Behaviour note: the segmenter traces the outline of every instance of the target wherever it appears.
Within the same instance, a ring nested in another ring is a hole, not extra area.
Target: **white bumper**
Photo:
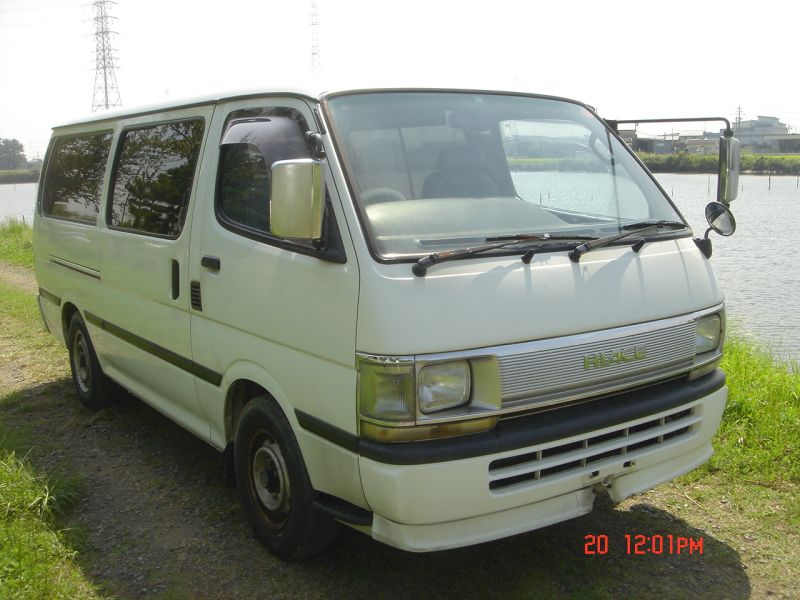
[[[374,514],[371,534],[377,540],[409,551],[432,551],[475,544],[532,530],[587,513],[592,509],[595,485],[604,483],[613,501],[617,502],[698,467],[712,455],[711,440],[719,425],[727,397],[727,386],[710,394],[678,407],[580,435],[525,448],[467,459],[410,466],[386,464],[363,457],[359,459],[363,487],[367,501]]]

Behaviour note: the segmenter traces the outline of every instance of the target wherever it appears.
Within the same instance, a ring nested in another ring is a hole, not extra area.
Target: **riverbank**
[[[714,174],[718,172],[719,159],[717,155],[694,155],[686,153],[668,154],[638,153],[639,158],[643,161],[650,171],[656,173],[705,173]],[[740,169],[742,173],[765,175],[800,175],[800,155],[767,155],[743,153],[741,156]]]
[[[37,183],[39,179],[40,173],[40,169],[16,169],[14,170],[0,170],[0,185],[5,184],[30,183]]]
[[[697,174],[717,174],[719,159],[717,155],[694,155],[686,153],[670,154],[636,153],[652,173]],[[511,157],[507,160],[513,171],[541,172],[545,171],[588,172],[605,168],[592,158],[523,158]],[[740,169],[742,173],[758,175],[791,175],[800,176],[800,155],[765,155],[745,153],[741,155]]]

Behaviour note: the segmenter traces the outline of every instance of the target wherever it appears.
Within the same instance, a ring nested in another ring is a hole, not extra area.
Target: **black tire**
[[[271,553],[284,560],[294,560],[317,554],[329,546],[338,532],[338,523],[312,505],[314,494],[300,450],[290,425],[283,412],[274,400],[266,396],[260,396],[251,400],[244,409],[238,423],[235,439],[234,455],[236,478],[245,513],[258,538]]]
[[[79,313],[77,312],[72,315],[68,328],[67,343],[73,384],[77,395],[82,403],[89,409],[96,411],[113,404],[116,390],[116,386],[102,371],[86,327]]]

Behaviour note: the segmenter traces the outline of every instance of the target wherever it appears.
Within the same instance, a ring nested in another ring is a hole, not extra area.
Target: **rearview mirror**
[[[727,206],[732,201],[737,197],[738,191],[738,180],[740,165],[740,144],[739,140],[729,135],[726,135],[720,138],[719,166],[717,201]]]
[[[270,229],[273,234],[280,237],[313,241],[321,239],[322,233],[325,194],[323,162],[311,159],[298,159],[275,162],[271,168],[270,199]]]
[[[732,213],[725,205],[717,202],[710,202],[705,209],[705,216],[710,227],[709,232],[712,228],[718,234],[726,237],[732,235],[736,229],[736,223]],[[708,230],[705,235],[708,236]]]

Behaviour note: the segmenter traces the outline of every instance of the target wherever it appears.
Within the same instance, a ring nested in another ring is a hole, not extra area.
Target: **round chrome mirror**
[[[736,231],[736,223],[732,213],[726,206],[718,202],[710,202],[705,209],[705,216],[711,229],[720,235],[725,236],[730,236]]]

